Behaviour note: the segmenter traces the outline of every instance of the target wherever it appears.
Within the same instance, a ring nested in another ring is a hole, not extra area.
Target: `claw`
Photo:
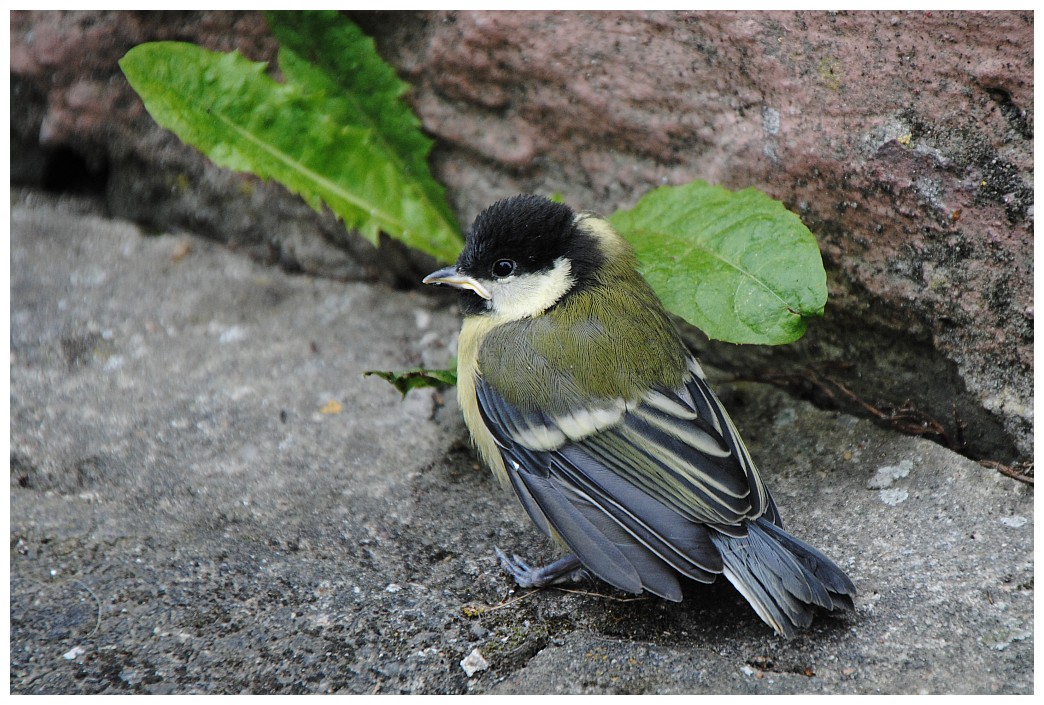
[[[499,547],[493,546],[502,568],[513,577],[518,586],[524,588],[540,588],[554,583],[563,582],[577,578],[584,572],[579,559],[574,555],[567,556],[548,565],[534,568],[515,553],[510,558]]]

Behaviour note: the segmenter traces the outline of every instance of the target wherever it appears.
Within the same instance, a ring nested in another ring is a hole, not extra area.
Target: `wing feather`
[[[631,487],[611,487],[607,490],[599,480],[613,482],[614,476],[571,449],[565,449],[562,454],[530,451],[516,447],[504,450],[504,456],[512,470],[509,474],[518,491],[520,485],[523,492],[522,504],[538,524],[548,526],[549,519],[529,499],[535,499],[530,490],[533,476],[541,476],[544,469],[548,469],[549,489],[557,491],[560,496],[540,495],[542,501],[554,503],[565,500],[573,504],[591,524],[584,529],[594,528],[619,549],[641,577],[642,587],[664,598],[677,601],[682,598],[675,571],[702,582],[711,582],[721,569],[721,560],[705,529],[693,525],[663,507],[649,507],[656,501]],[[558,535],[579,556],[587,536],[572,536],[577,524],[555,524]],[[611,562],[603,564],[604,557],[593,558],[584,563],[595,575],[601,577],[619,572],[619,567]],[[645,525],[639,515],[654,517],[655,527]],[[592,479],[576,466],[578,462],[586,464]],[[618,578],[604,580],[623,588]],[[699,556],[702,560],[696,564],[689,556]]]
[[[746,535],[746,519],[755,518],[760,508],[769,506],[757,492],[760,481],[740,441],[730,437],[731,422],[699,374],[693,372],[679,390],[651,389],[641,401],[607,400],[595,410],[554,415],[522,410],[507,402],[482,376],[477,379],[476,392],[481,416],[501,451],[511,483],[526,510],[545,534],[559,536],[594,574],[613,585],[634,592],[644,589],[672,600],[681,597],[672,569],[697,581],[710,582],[725,568],[707,525],[734,536]]]
[[[713,426],[744,474],[747,484],[751,491],[750,498],[751,505],[750,516],[755,517],[767,514],[772,522],[782,527],[782,522],[773,500],[729,415],[708,385],[703,372],[695,358],[688,356],[688,364],[690,373],[685,384],[688,395],[694,402],[697,413],[704,417],[710,417]]]
[[[643,587],[643,582],[636,568],[606,534],[605,528],[598,530],[585,515],[591,505],[577,501],[576,493],[565,492],[550,478],[527,472],[519,472],[519,478],[565,543],[580,557],[585,566],[603,580],[627,592],[640,593]]]

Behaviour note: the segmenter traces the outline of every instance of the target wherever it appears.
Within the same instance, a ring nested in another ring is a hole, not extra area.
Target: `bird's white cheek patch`
[[[572,288],[575,282],[571,274],[571,264],[566,258],[559,258],[550,271],[540,273],[520,275],[486,283],[492,296],[491,307],[493,313],[506,320],[516,320],[539,315],[556,303]]]

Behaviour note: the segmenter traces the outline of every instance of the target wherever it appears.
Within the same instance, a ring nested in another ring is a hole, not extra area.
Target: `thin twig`
[[[85,589],[95,600],[97,608],[97,615],[95,629],[85,638],[90,638],[100,631],[102,615],[102,606],[100,600],[91,588],[79,579],[73,579],[73,581]]]
[[[838,405],[847,402],[854,404],[872,417],[903,433],[922,436],[933,435],[939,437],[945,446],[956,452],[962,452],[964,445],[960,440],[955,439],[941,422],[914,407],[909,400],[901,406],[890,410],[880,408],[865,400],[841,382],[828,376],[821,374],[810,368],[806,368],[799,373],[770,373],[763,376],[761,380],[780,386],[785,386],[803,383],[812,387],[816,391]],[[960,423],[954,410],[955,419],[959,427]]]
[[[41,589],[46,590],[64,585],[70,582],[76,583],[89,593],[95,601],[97,609],[95,628],[84,638],[91,638],[100,631],[102,616],[102,603],[94,591],[89,586],[79,579],[73,578],[66,580],[59,580],[52,582],[46,582],[33,577],[23,576],[24,579],[31,583],[38,585]]]
[[[624,602],[643,601],[649,599],[645,596],[627,597],[621,597],[595,592],[571,589],[558,586],[551,586],[557,590],[568,593],[606,599],[619,602]]]
[[[647,596],[625,597],[620,597],[601,593],[567,588],[555,585],[548,588],[567,593],[599,598],[621,602],[643,601],[647,599]],[[494,606],[479,606],[469,605],[462,608],[474,610],[475,614],[480,614],[501,609],[521,600],[541,592],[544,588],[537,588],[505,600]]]
[[[996,461],[988,460],[978,460],[979,464],[985,467],[996,470],[1003,474],[1016,480],[1027,484],[1034,485],[1033,462],[1020,463],[1015,466],[1009,466]],[[1015,468],[1020,465],[1025,469],[1021,471]]]
[[[498,604],[493,606],[488,606],[482,605],[478,606],[472,605],[466,605],[461,609],[472,611],[476,614],[481,614],[498,610],[502,608],[538,593],[540,590],[532,590],[505,600]]]
[[[959,416],[955,404],[952,411],[956,437],[949,432],[941,422],[914,407],[909,400],[900,407],[886,411],[866,401],[842,383],[811,368],[806,368],[797,373],[769,373],[762,376],[760,380],[782,387],[804,384],[808,385],[839,406],[844,399],[857,406],[877,420],[902,433],[919,436],[935,436],[949,449],[968,457],[963,433],[965,425]],[[1027,484],[1034,484],[1032,461],[1011,466],[992,460],[976,460],[982,465]],[[1025,470],[1018,470],[1020,464]]]

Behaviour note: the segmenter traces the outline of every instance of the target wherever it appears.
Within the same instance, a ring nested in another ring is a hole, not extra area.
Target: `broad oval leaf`
[[[827,297],[826,277],[816,239],[795,214],[753,187],[735,193],[699,180],[682,186],[657,188],[644,196],[631,210],[614,212],[609,221],[635,248],[644,275],[668,309],[703,331],[708,337],[735,343],[780,344],[794,341],[804,334],[808,318],[822,316]]]

